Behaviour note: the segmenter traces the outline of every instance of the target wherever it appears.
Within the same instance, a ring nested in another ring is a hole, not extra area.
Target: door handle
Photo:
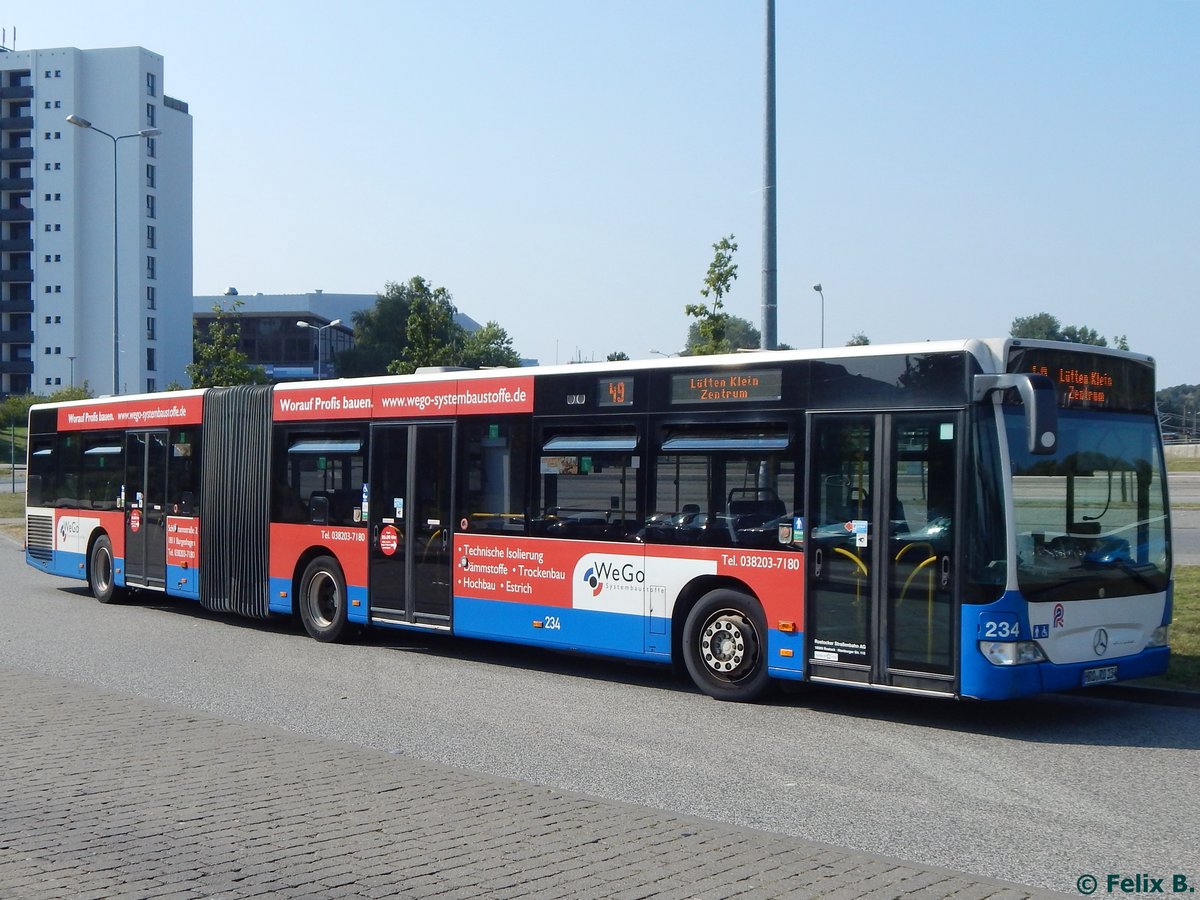
[[[941,559],[941,586],[944,590],[948,585],[950,580],[951,564],[950,556],[946,555]]]

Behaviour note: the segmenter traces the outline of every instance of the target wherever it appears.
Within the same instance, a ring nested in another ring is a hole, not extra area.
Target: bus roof
[[[274,385],[274,392],[309,391],[315,386],[332,387],[353,384],[401,384],[451,382],[568,373],[578,374],[680,369],[698,366],[751,366],[769,362],[866,358],[880,356],[949,353],[966,353],[975,358],[985,374],[1005,372],[1010,350],[1016,347],[1050,348],[1070,352],[1085,352],[1138,361],[1154,366],[1153,358],[1144,354],[1085,344],[1000,337],[996,338],[949,340],[786,350],[756,350],[709,356],[678,356],[605,362],[569,363],[516,368],[466,369],[448,368],[443,371],[420,371],[411,375],[391,375],[283,382]],[[175,399],[202,395],[206,389],[189,389],[180,391],[122,395],[106,395],[92,399],[34,404],[32,409],[38,409],[161,401],[168,394]]]

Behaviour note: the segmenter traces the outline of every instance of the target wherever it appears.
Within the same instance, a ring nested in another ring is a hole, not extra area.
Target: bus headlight
[[[980,650],[988,661],[997,666],[1011,666],[1045,661],[1046,657],[1037,643],[1031,641],[1013,642],[1003,642],[979,641]]]
[[[1169,635],[1170,625],[1163,625],[1155,629],[1151,634],[1146,645],[1148,647],[1156,647],[1167,646],[1169,642]]]

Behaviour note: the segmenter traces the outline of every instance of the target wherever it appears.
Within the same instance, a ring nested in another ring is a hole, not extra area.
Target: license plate
[[[1114,665],[1083,670],[1083,686],[1087,686],[1109,682],[1117,681],[1117,666]]]

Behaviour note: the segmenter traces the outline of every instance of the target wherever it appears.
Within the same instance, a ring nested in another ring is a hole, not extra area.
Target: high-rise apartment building
[[[49,393],[64,386],[87,384],[95,394],[159,391],[173,381],[186,384],[185,367],[191,361],[192,273],[192,122],[186,104],[164,94],[163,58],[141,47],[106,49],[0,50],[0,393]]]

